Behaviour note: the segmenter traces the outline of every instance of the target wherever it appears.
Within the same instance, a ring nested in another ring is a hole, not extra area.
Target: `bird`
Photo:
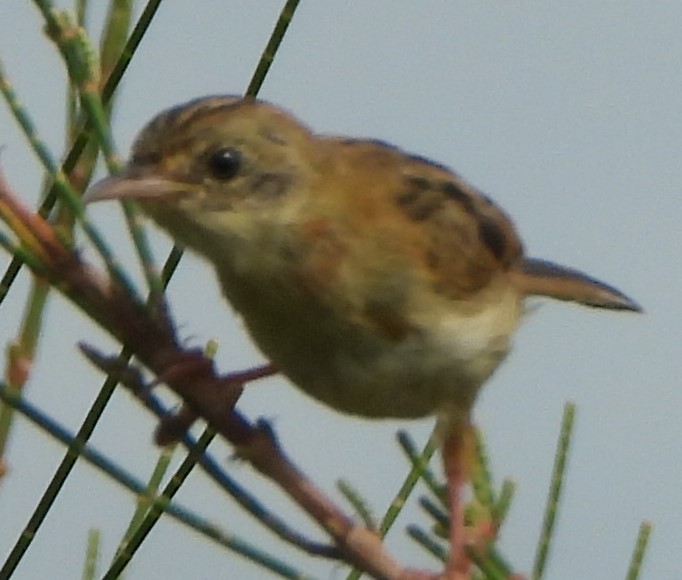
[[[447,578],[465,578],[469,566],[463,554],[462,511],[458,495],[467,475],[464,465],[466,435],[477,393],[510,352],[512,337],[525,313],[527,297],[542,296],[607,310],[639,312],[642,307],[617,289],[575,269],[527,256],[511,218],[490,198],[447,167],[379,140],[319,134],[284,109],[258,98],[209,95],[158,113],[139,133],[124,171],[95,184],[85,195],[88,202],[110,199],[131,199],[178,244],[202,256],[213,266],[225,297],[240,316],[249,335],[269,361],[300,390],[339,412],[369,418],[437,418],[453,520]]]

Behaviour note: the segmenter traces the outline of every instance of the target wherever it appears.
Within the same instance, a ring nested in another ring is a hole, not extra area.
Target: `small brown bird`
[[[300,389],[337,410],[367,417],[416,418],[434,414],[439,417],[453,513],[452,550],[449,577],[464,577],[468,565],[462,556],[461,511],[456,493],[465,476],[462,446],[472,406],[479,390],[507,354],[527,296],[540,295],[606,309],[640,311],[639,306],[616,289],[572,269],[524,256],[522,245],[508,216],[489,199],[447,168],[379,141],[318,135],[278,107],[258,100],[230,96],[202,98],[159,114],[140,133],[125,171],[94,186],[87,199],[135,198],[147,214],[179,243],[207,258],[215,268],[223,290],[262,352]]]

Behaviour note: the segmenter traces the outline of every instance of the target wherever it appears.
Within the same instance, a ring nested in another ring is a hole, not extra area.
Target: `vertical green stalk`
[[[99,559],[99,554],[101,542],[101,535],[99,530],[95,529],[91,529],[88,533],[87,541],[86,554],[82,578],[84,580],[94,580],[98,576],[97,571],[97,567]]]
[[[259,60],[257,67],[247,88],[245,95],[256,97],[259,92],[273,62],[277,52],[292,20],[300,0],[287,0],[279,16],[275,26],[267,44]]]
[[[643,522],[640,526],[635,546],[630,563],[627,576],[627,580],[638,580],[646,551],[652,530],[652,525],[648,522]]]
[[[545,571],[556,521],[563,485],[576,409],[574,403],[566,403],[564,410],[550,488],[550,492],[547,503],[533,569],[532,580],[541,580]]]

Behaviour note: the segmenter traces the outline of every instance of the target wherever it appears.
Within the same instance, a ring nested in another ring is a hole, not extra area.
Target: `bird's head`
[[[124,171],[95,184],[85,195],[86,202],[108,199],[135,199],[145,211],[183,245],[195,246],[210,242],[212,232],[224,234],[233,223],[237,227],[257,215],[274,211],[307,179],[314,167],[317,149],[311,132],[291,116],[274,106],[252,99],[236,97],[209,97],[193,101],[162,113],[149,122],[136,139],[129,161]]]

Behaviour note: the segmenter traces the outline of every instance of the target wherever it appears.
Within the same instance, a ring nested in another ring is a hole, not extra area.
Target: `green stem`
[[[643,522],[640,526],[635,546],[632,556],[627,575],[627,580],[638,580],[640,574],[643,561],[652,530],[652,525],[648,522]]]
[[[547,503],[533,569],[532,580],[540,580],[543,576],[545,570],[553,536],[563,485],[576,409],[574,403],[567,403],[564,408],[559,439],[556,452],[549,495]]]
[[[256,69],[249,84],[245,94],[254,97],[258,94],[273,62],[277,52],[291,22],[300,0],[288,0],[282,9],[272,33],[266,46],[260,58]]]

